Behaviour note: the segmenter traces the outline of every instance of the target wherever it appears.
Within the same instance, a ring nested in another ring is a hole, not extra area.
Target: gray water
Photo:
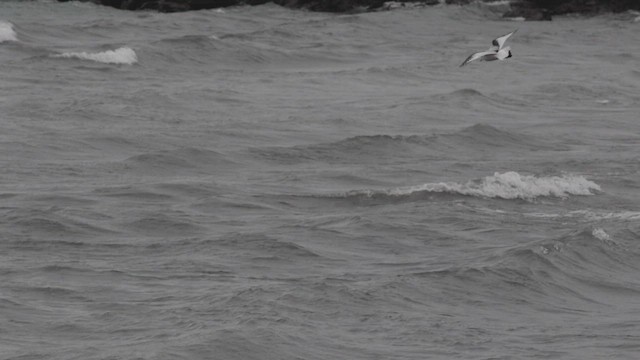
[[[0,2],[0,166],[0,359],[636,359],[640,350],[640,25],[634,14],[557,18],[552,22],[517,22],[500,19],[496,8],[487,6],[440,6],[351,15],[322,14],[265,6],[171,14],[121,11],[88,3]],[[459,65],[470,53],[486,49],[493,38],[519,28],[509,42],[515,56],[505,61]]]

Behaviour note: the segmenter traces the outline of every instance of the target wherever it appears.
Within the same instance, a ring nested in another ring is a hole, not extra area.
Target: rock
[[[640,1],[636,0],[523,0],[517,4],[523,4],[526,8],[531,9],[546,10],[552,15],[561,15],[573,13],[578,14],[594,14],[606,12],[620,12],[630,10],[636,10],[640,9]]]
[[[171,12],[218,8],[239,5],[258,5],[270,2],[292,8],[306,8],[314,11],[333,12],[349,12],[373,10],[383,8],[386,1],[382,0],[76,0],[80,1],[88,1],[121,9],[133,10],[144,9],[152,9],[164,12]],[[640,10],[640,0],[522,0],[513,2],[512,7],[504,16],[514,18],[523,18],[527,20],[550,20],[552,15],[558,15],[572,13],[590,14],[610,11],[617,12],[629,10]],[[399,0],[398,3],[411,3],[429,5],[434,5],[441,2],[437,0],[423,0],[413,1]],[[445,0],[446,4],[468,5],[476,0]],[[489,3],[497,0],[481,0]],[[70,0],[57,0],[63,3]]]
[[[233,6],[238,5],[243,3],[238,0],[190,0],[188,2],[191,10],[200,10],[205,9],[220,8]]]
[[[122,8],[121,6],[123,2],[123,0],[94,0],[96,1],[92,1],[92,2],[100,4],[117,8]]]
[[[382,7],[384,3],[384,0],[375,0],[371,1],[357,0],[273,0],[273,2],[279,5],[292,8],[305,8],[314,11],[339,13],[348,12],[353,12],[359,9],[366,10]]]
[[[379,10],[391,10],[399,8],[410,8],[430,6],[436,5],[440,4],[439,0],[424,0],[420,1],[404,0],[399,1],[385,1],[382,8]]]

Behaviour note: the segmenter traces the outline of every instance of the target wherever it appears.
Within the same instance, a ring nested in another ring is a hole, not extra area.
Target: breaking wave
[[[361,196],[373,197],[380,196],[388,196],[397,197],[408,196],[418,193],[444,193],[487,198],[514,199],[532,200],[539,197],[549,197],[566,198],[572,195],[592,195],[602,190],[599,185],[579,175],[570,175],[539,177],[532,175],[522,175],[516,172],[505,172],[462,183],[451,182],[447,183],[427,183],[422,185],[382,190],[359,190],[348,192],[346,197]]]
[[[594,228],[592,232],[592,235],[596,238],[602,241],[609,242],[613,239],[611,237],[604,229],[600,228]]]
[[[8,41],[17,41],[17,35],[15,31],[14,32],[13,24],[4,21],[0,21],[0,43]]]
[[[87,60],[110,64],[120,64],[131,65],[137,63],[138,61],[137,55],[134,50],[128,47],[122,47],[115,50],[110,50],[96,53],[78,52],[72,52],[53,55],[54,57],[63,58],[74,58],[83,60]]]

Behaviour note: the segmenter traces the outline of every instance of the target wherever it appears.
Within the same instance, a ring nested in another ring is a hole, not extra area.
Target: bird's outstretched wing
[[[483,52],[479,52],[471,54],[460,66],[461,67],[465,65],[470,62],[480,59],[486,55],[492,54],[496,54],[495,53],[494,51],[481,51]]]
[[[497,38],[492,41],[492,45],[491,50],[498,51],[502,49],[507,39],[515,33],[518,29],[517,29],[510,33]]]

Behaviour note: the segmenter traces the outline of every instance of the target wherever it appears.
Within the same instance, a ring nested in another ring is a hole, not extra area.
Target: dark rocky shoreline
[[[384,5],[387,0],[57,0],[61,2],[72,1],[86,1],[126,10],[155,10],[163,12],[175,12],[219,8],[240,5],[259,5],[271,2],[283,6],[291,8],[304,8],[312,11],[333,12],[340,13],[345,12],[372,11],[384,9]],[[555,15],[578,14],[592,15],[609,12],[620,12],[630,10],[640,10],[640,0],[515,0],[511,2],[511,9],[504,14],[505,17],[520,17],[530,20],[550,20]],[[399,0],[400,3],[409,3],[427,6],[440,4],[440,0],[423,0],[415,1]],[[444,0],[448,4],[454,4],[465,5],[478,0]],[[479,0],[485,2],[492,2],[497,0]]]

